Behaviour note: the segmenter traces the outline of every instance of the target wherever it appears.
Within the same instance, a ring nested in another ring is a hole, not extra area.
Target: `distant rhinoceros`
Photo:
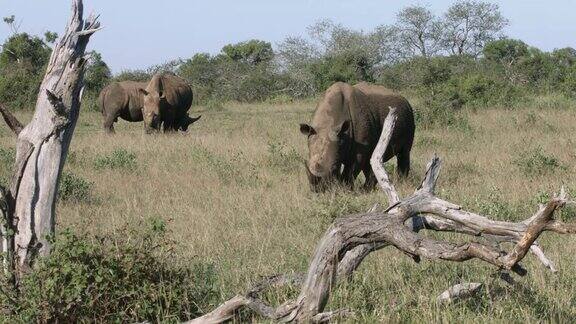
[[[143,120],[142,110],[143,106],[143,94],[140,90],[145,89],[149,82],[121,81],[123,82],[114,82],[105,87],[101,92],[99,96],[99,103],[104,120],[103,125],[104,129],[108,132],[114,132],[114,123],[118,121],[118,117],[130,122],[137,122]]]
[[[385,162],[396,155],[398,167],[397,171],[400,176],[406,176],[410,168],[410,153],[414,136],[415,126],[412,108],[406,99],[383,87],[366,83],[361,83],[353,87],[345,83],[339,82],[327,89],[323,97],[317,106],[311,125],[305,124],[300,124],[300,131],[308,137],[309,157],[306,166],[309,181],[312,191],[320,191],[325,189],[327,184],[333,180],[339,180],[351,187],[360,170],[364,173],[366,180],[364,185],[365,189],[373,189],[376,183],[376,179],[371,168],[369,161],[381,134],[384,122],[391,106],[397,108],[398,116],[389,146],[384,155]]]
[[[143,116],[145,128],[148,133],[154,130],[159,130],[161,125],[163,125],[164,132],[183,130],[187,130],[188,126],[198,120],[201,117],[191,118],[188,115],[188,111],[192,103],[193,97],[192,90],[185,80],[169,73],[158,73],[153,76],[145,89],[140,89],[140,92],[144,94],[143,103]]]
[[[130,122],[137,122],[145,120],[144,116],[145,102],[149,102],[148,109],[150,118],[145,124],[146,133],[155,129],[159,130],[163,122],[165,131],[181,130],[186,131],[189,125],[196,121],[201,117],[193,118],[189,117],[187,113],[192,101],[192,91],[185,81],[175,76],[168,74],[157,74],[148,82],[139,82],[131,81],[113,82],[102,90],[99,97],[99,103],[104,119],[103,128],[108,132],[114,132],[114,123],[120,118]]]

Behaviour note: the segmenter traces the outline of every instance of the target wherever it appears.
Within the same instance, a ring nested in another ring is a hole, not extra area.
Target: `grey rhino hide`
[[[306,165],[308,177],[312,191],[321,191],[327,188],[329,183],[338,180],[346,185],[351,186],[361,170],[366,178],[365,189],[373,189],[377,181],[368,162],[380,136],[384,121],[391,106],[397,108],[398,117],[389,146],[384,157],[386,161],[394,156],[398,157],[398,175],[405,176],[409,173],[410,155],[415,129],[413,113],[410,105],[405,98],[386,88],[366,83],[360,83],[353,87],[345,83],[339,82],[328,88],[317,106],[311,125],[302,124],[300,128],[301,132],[308,136],[309,157]]]
[[[118,119],[118,117],[130,122],[138,122],[143,120],[142,110],[143,108],[143,95],[140,91],[148,86],[148,82],[123,81],[121,82],[114,82],[105,87],[101,92],[98,100],[104,121],[103,126],[106,132],[114,132],[114,124]]]
[[[144,94],[143,117],[146,131],[159,130],[163,126],[164,131],[168,132],[180,130],[187,130],[188,126],[200,118],[190,118],[187,113],[192,103],[193,97],[192,90],[186,81],[170,73],[159,73],[154,75],[148,84],[145,90],[140,91]]]

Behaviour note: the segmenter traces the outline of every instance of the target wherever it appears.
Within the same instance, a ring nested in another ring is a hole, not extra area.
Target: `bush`
[[[201,315],[201,309],[207,305],[215,295],[214,285],[215,275],[213,267],[194,260],[185,260],[186,267],[175,263],[174,243],[166,238],[166,225],[161,219],[151,219],[143,230],[120,229],[117,234],[91,238],[87,235],[78,235],[69,230],[65,230],[59,233],[49,257],[39,260],[34,269],[23,279],[19,296],[14,296],[16,302],[12,305],[4,298],[0,297],[0,308],[9,308],[14,313],[7,318],[7,322],[42,323],[103,322],[181,322]]]
[[[85,202],[90,201],[93,188],[93,183],[86,180],[81,177],[71,173],[64,172],[61,177],[60,180],[58,196],[61,201],[70,202]]]
[[[137,167],[136,154],[127,150],[123,148],[118,148],[120,149],[116,149],[109,154],[104,156],[97,157],[94,163],[94,167],[97,169],[113,169],[136,170]]]
[[[459,81],[460,87],[459,92],[459,96],[466,104],[474,106],[508,105],[510,105],[520,98],[520,92],[514,86],[497,79],[478,74],[474,74],[466,77]]]
[[[33,107],[44,72],[44,70],[50,56],[51,50],[39,37],[31,36],[25,33],[20,33],[12,36],[1,46],[0,57],[0,102],[6,104],[9,108],[16,109],[29,109]]]
[[[361,52],[346,51],[346,52],[329,55],[311,64],[307,67],[314,77],[315,88],[322,92],[336,82],[345,82],[353,84],[362,81],[374,82],[374,73],[368,58]]]
[[[552,155],[546,154],[540,147],[533,150],[522,152],[518,158],[514,162],[526,176],[537,176],[556,171],[558,169],[564,169],[565,167],[561,165],[560,161]]]
[[[418,109],[414,109],[415,119],[417,126],[426,128],[433,127],[441,127],[452,128],[468,132],[473,131],[467,119],[463,116],[455,109],[453,101],[448,99],[442,95],[438,95],[436,96],[430,96],[426,97]]]
[[[274,141],[268,143],[268,151],[269,155],[267,161],[268,166],[272,167],[284,173],[288,173],[297,171],[301,167],[304,160],[296,150],[292,147],[288,148],[285,142],[278,142]]]
[[[9,186],[9,182],[12,176],[12,171],[15,160],[15,149],[11,148],[4,148],[0,147],[0,183],[5,186]]]

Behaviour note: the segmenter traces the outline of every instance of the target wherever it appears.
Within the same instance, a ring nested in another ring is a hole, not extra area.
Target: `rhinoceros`
[[[161,123],[165,132],[180,130],[187,130],[188,126],[198,120],[201,117],[190,118],[187,113],[192,103],[193,97],[192,90],[185,80],[169,73],[158,73],[153,76],[145,89],[140,89],[140,92],[144,94],[143,103],[143,116],[145,128],[148,132],[160,129]]]
[[[339,82],[328,88],[316,108],[311,125],[305,124],[300,124],[300,131],[308,137],[309,156],[306,166],[307,173],[311,189],[316,192],[325,190],[330,182],[337,180],[352,188],[354,181],[362,170],[366,179],[363,187],[367,190],[373,189],[377,182],[369,162],[382,131],[383,125],[389,111],[389,107],[396,107],[398,116],[389,146],[384,155],[385,162],[396,155],[398,176],[404,177],[409,173],[410,165],[410,156],[415,130],[414,118],[412,108],[407,100],[403,97],[386,88],[362,82],[354,86],[345,83]]]
[[[145,121],[145,129],[147,133],[160,129],[163,123],[165,132],[177,130],[187,131],[189,126],[201,117],[191,118],[188,113],[192,100],[192,91],[185,81],[173,75],[167,74],[157,74],[148,82],[139,82],[131,81],[113,82],[102,90],[99,97],[99,103],[104,119],[103,127],[108,132],[114,132],[114,123],[120,118],[130,122]],[[148,119],[145,118],[144,109],[148,111]]]

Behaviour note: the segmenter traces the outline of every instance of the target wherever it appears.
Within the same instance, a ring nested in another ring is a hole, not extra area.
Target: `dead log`
[[[454,302],[460,300],[470,297],[478,293],[482,287],[482,283],[466,283],[462,284],[458,284],[451,287],[445,291],[437,297],[437,301],[441,303],[449,304]]]
[[[576,234],[576,224],[566,224],[553,218],[555,211],[565,206],[569,201],[564,189],[544,206],[540,207],[534,215],[522,222],[508,222],[491,220],[487,217],[464,210],[460,206],[441,199],[435,196],[435,189],[441,167],[441,160],[435,155],[427,166],[425,178],[415,192],[408,197],[401,199],[382,166],[381,155],[387,147],[396,118],[396,111],[391,107],[380,140],[370,161],[381,188],[388,198],[389,207],[382,212],[373,207],[369,212],[347,216],[336,220],[328,229],[316,247],[298,297],[275,308],[258,301],[259,305],[265,305],[266,312],[256,312],[269,319],[286,322],[309,322],[326,321],[336,314],[345,315],[347,311],[324,312],[331,292],[340,280],[349,276],[371,252],[387,246],[392,246],[418,261],[421,256],[428,259],[461,262],[476,258],[500,269],[510,270],[524,276],[527,272],[519,263],[531,249],[545,265],[552,269],[551,262],[547,259],[536,241],[543,232],[548,231],[560,234]],[[237,296],[214,311],[194,320],[189,323],[218,323],[230,319],[239,308],[247,306],[254,309],[246,300]],[[431,230],[460,233],[485,239],[487,243],[469,242],[459,244],[427,238],[418,233],[422,230]],[[504,251],[498,247],[500,242],[509,242],[515,244],[510,251]]]
[[[55,218],[54,213],[58,182],[67,154],[79,113],[81,96],[86,60],[85,51],[91,35],[101,28],[96,16],[92,15],[85,20],[83,18],[83,4],[81,0],[72,0],[72,14],[64,34],[52,52],[44,78],[41,84],[32,120],[25,127],[5,109],[0,110],[9,127],[17,134],[16,157],[14,172],[11,185],[5,197],[4,224],[0,249],[6,254],[7,267],[19,274],[23,272],[31,266],[36,256],[47,255],[50,251],[50,244],[48,238],[54,234]]]

